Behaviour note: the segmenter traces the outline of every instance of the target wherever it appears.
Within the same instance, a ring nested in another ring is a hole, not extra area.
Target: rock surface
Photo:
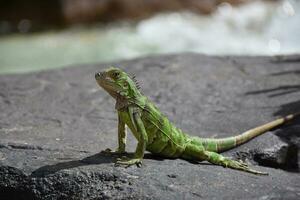
[[[300,141],[299,137],[300,127],[300,119],[256,138],[250,142],[224,154],[235,157],[246,158],[251,163],[261,165],[252,167],[269,173],[269,176],[258,176],[204,163],[192,163],[178,159],[163,159],[147,154],[142,168],[132,167],[126,168],[114,167],[115,158],[99,152],[106,148],[115,148],[117,141],[117,120],[113,100],[97,86],[94,80],[94,73],[112,65],[118,66],[135,75],[141,83],[143,93],[153,100],[170,119],[186,132],[203,137],[222,137],[234,135],[283,115],[300,111],[300,56],[256,57],[210,57],[197,54],[175,55],[150,57],[116,63],[80,66],[36,73],[0,76],[0,199],[284,199],[300,199],[299,155]],[[128,151],[133,151],[136,143],[130,135]]]
[[[236,159],[245,161],[245,160],[250,162],[254,164],[276,168],[280,168],[288,171],[295,172],[299,172],[298,153],[298,147],[294,145],[284,141],[276,135],[272,133],[266,133],[259,138],[259,140],[253,140],[239,148],[239,151],[232,150],[225,153],[230,156],[231,155]]]

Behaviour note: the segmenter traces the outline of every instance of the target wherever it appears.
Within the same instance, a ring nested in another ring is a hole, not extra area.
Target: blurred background
[[[300,0],[164,0],[42,0],[0,0],[0,74],[28,72],[77,64],[114,61],[155,54],[161,54],[187,52],[196,52],[211,55],[266,55],[295,54],[300,53]]]

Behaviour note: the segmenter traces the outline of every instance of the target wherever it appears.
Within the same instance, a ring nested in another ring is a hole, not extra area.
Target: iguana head
[[[139,95],[140,95],[140,92],[138,91],[139,87],[137,83],[134,78],[135,77],[130,77],[127,73],[122,70],[117,68],[112,67],[102,72],[99,72],[95,74],[95,78],[98,84],[105,90],[114,98],[116,99],[122,97],[126,99],[133,99]]]

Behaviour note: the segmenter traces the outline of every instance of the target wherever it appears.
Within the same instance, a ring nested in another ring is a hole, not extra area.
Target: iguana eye
[[[120,74],[119,72],[113,72],[112,74],[114,78],[118,78]]]

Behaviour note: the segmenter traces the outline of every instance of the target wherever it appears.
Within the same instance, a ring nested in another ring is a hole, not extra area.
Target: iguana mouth
[[[111,90],[115,90],[115,89],[112,79],[108,77],[109,78],[101,78],[97,80],[97,81],[101,87],[106,88]]]
[[[95,78],[98,84],[109,93],[114,97],[116,97],[118,94],[119,93],[112,78],[108,76],[107,77],[105,72],[100,72],[95,74]]]

